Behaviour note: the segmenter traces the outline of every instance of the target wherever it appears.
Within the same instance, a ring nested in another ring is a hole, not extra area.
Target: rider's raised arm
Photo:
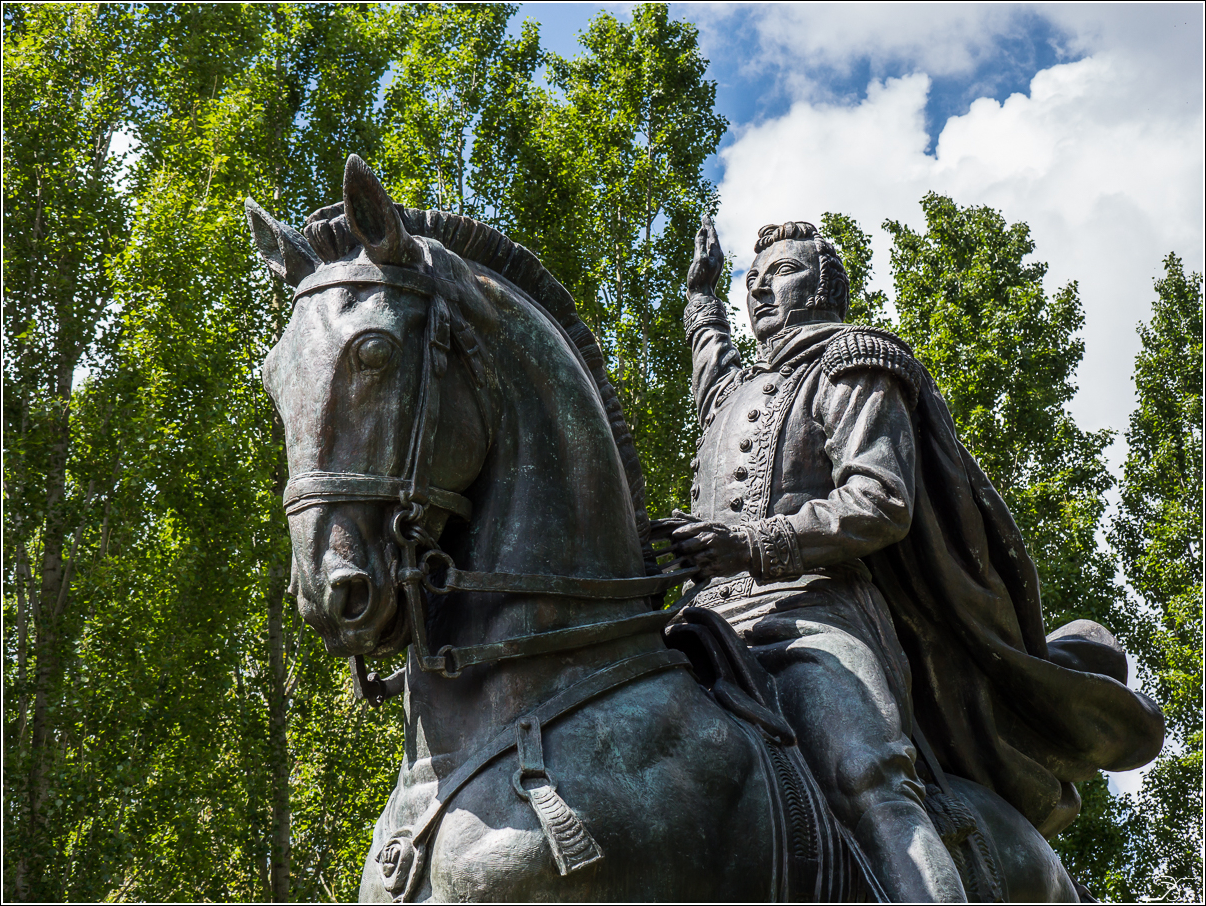
[[[723,302],[711,294],[696,294],[689,301],[684,311],[684,328],[692,354],[692,388],[701,424],[710,411],[719,390],[741,370],[741,357],[731,339],[730,326]]]
[[[716,284],[722,273],[724,258],[711,217],[704,215],[701,220],[701,226],[695,237],[695,253],[685,281],[688,299],[683,316],[686,338],[691,348],[693,361],[692,387],[701,424],[707,418],[719,390],[741,370],[741,358],[731,339],[730,326],[723,303],[716,295]]]
[[[831,379],[823,373],[813,404],[813,416],[823,427],[827,438],[825,449],[832,464],[833,491],[804,504],[795,514],[774,516],[747,526],[753,560],[752,575],[765,580],[792,578],[810,570],[862,557],[903,539],[911,524],[915,490],[916,448],[910,389],[900,376],[879,369],[863,369]]]

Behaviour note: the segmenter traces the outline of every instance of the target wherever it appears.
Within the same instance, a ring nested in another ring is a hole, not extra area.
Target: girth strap
[[[663,649],[622,660],[594,673],[544,702],[524,717],[532,719],[543,726],[573,711],[601,695],[649,674],[677,667],[688,667],[690,663],[686,655],[674,649]],[[417,851],[402,901],[410,901],[416,893],[425,867],[429,840],[440,819],[455,795],[484,768],[517,745],[516,730],[509,724],[506,729],[471,755],[446,779],[441,781],[435,799],[411,828],[410,841]]]

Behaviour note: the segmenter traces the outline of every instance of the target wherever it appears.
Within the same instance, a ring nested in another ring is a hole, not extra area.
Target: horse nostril
[[[367,578],[357,577],[345,583],[346,595],[343,608],[343,615],[345,619],[350,621],[359,618],[368,610],[371,600],[371,592]]]

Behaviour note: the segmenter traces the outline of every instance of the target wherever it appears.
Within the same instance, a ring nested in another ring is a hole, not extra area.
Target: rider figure
[[[743,367],[715,286],[723,261],[715,230],[705,218],[688,277],[684,324],[693,355],[693,390],[703,428],[691,495],[694,518],[672,533],[673,552],[700,568],[705,585],[692,602],[723,614],[777,681],[781,707],[798,734],[806,757],[837,818],[851,830],[893,901],[963,901],[965,895],[958,871],[923,807],[925,787],[915,770],[909,666],[884,599],[861,559],[902,539],[911,527],[915,494],[916,431],[914,413],[919,391],[918,366],[903,343],[884,331],[843,326],[848,304],[848,280],[834,247],[809,223],[791,222],[761,228],[747,278],[749,316],[760,348],[756,363]]]

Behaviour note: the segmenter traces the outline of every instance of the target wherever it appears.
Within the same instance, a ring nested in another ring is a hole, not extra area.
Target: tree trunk
[[[271,767],[272,810],[271,821],[271,895],[274,902],[288,902],[290,897],[291,823],[290,787],[291,762],[288,743],[288,713],[287,664],[285,630],[285,597],[288,579],[287,568],[277,561],[270,565],[270,579],[268,591],[268,628],[270,683],[269,704],[269,740]],[[289,475],[284,455],[284,436],[283,425],[275,413],[271,416],[273,447],[278,451],[276,490],[282,496]]]
[[[30,724],[27,802],[28,826],[24,850],[15,870],[14,887],[21,900],[29,897],[59,899],[58,891],[39,879],[49,880],[51,873],[44,869],[52,848],[44,827],[44,807],[49,789],[52,763],[56,756],[51,725],[51,704],[61,678],[61,618],[66,602],[64,548],[67,535],[65,504],[66,468],[70,438],[70,370],[65,393],[60,365],[59,395],[63,408],[46,480],[46,519],[42,543],[41,579],[36,605],[34,652],[36,662],[33,711]],[[30,890],[31,880],[38,883],[38,891]]]
[[[272,790],[271,851],[271,895],[274,902],[288,902],[290,898],[291,812],[290,803],[290,760],[288,748],[288,705],[285,692],[286,668],[284,618],[284,582],[277,574],[283,572],[275,566],[268,593],[268,632],[270,671],[271,675],[269,705],[269,738]]]

